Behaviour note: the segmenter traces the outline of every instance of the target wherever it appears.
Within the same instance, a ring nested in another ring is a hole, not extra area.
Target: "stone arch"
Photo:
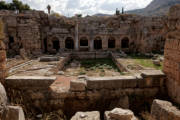
[[[102,41],[101,37],[97,36],[99,37],[95,37],[94,42],[94,49],[97,50],[102,49]]]
[[[121,44],[121,48],[129,48],[129,38],[128,37],[124,37],[123,39],[122,37]]]
[[[74,49],[74,41],[72,37],[67,37],[65,40],[65,48],[68,49]]]
[[[88,51],[89,49],[89,42],[88,37],[87,37],[83,36],[85,37],[80,37],[79,44],[80,50],[83,51]]]
[[[81,37],[80,40],[80,46],[84,46],[83,47],[85,46],[89,46],[89,42],[87,37]]]
[[[57,37],[53,37],[52,40],[52,45],[53,49],[56,49],[54,50],[59,51],[60,47],[60,42],[58,38]]]
[[[116,39],[113,37],[109,37],[108,42],[108,48],[115,48],[116,44]]]

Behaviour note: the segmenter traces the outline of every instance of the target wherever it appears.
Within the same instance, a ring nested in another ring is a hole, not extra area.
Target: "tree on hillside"
[[[0,1],[0,10],[4,9],[5,10],[20,10],[18,11],[26,10],[30,10],[30,9],[29,5],[25,4],[24,5],[21,1],[17,0],[13,0],[12,3],[7,3],[3,1]]]

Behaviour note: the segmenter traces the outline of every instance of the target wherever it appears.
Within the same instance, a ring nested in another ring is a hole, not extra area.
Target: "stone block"
[[[5,45],[1,39],[0,41],[0,50],[5,50],[6,49]],[[1,37],[2,37],[2,36],[1,35]]]
[[[22,108],[18,106],[8,106],[5,111],[3,115],[3,120],[25,120],[25,118],[24,113]]]
[[[95,90],[102,89],[112,89],[127,88],[135,88],[137,86],[138,80],[135,76],[121,76],[119,77],[107,77],[91,78],[86,78],[87,80],[86,79],[87,83],[87,89],[97,89]]]
[[[97,111],[93,111],[91,112],[78,112],[70,119],[73,120],[100,120],[100,113]]]
[[[153,102],[151,109],[151,115],[157,120],[180,120],[180,110],[176,108],[176,107],[172,105],[173,104],[167,101],[164,101],[155,99]]]
[[[6,92],[4,87],[0,82],[0,117],[3,111],[6,106],[7,102],[7,97]]]
[[[0,50],[0,62],[2,62],[6,61],[6,51],[2,50]]]
[[[75,80],[71,80],[70,83],[70,90],[74,92],[76,92],[85,91],[86,89],[86,81],[83,79],[79,79]]]
[[[149,87],[161,87],[165,84],[164,83],[166,77],[164,73],[162,71],[158,70],[145,70],[141,72],[141,76],[144,78],[141,80],[139,80],[138,86],[142,88]]]
[[[137,119],[134,115],[134,113],[130,110],[123,109],[119,108],[116,108],[111,111],[106,111],[104,116],[105,120],[137,120]]]
[[[160,66],[161,64],[160,60],[152,60],[153,64],[157,66]]]
[[[165,74],[160,70],[143,70],[142,72],[141,70],[141,75],[143,78],[150,77],[165,77]]]
[[[4,61],[5,62],[0,62],[0,70],[5,70],[6,68],[6,62]]]
[[[6,81],[6,85],[10,88],[24,89],[28,88],[32,89],[36,88],[41,89],[45,89],[49,88],[52,83],[56,80],[56,77],[52,77],[36,76],[11,76],[7,78],[6,77],[5,83]]]

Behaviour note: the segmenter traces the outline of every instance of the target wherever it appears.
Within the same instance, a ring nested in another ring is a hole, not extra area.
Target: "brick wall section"
[[[168,27],[168,31],[169,31],[166,37],[165,52],[164,70],[164,71],[167,75],[167,79],[168,78],[166,85],[167,83],[168,93],[170,97],[176,102],[180,103],[180,67],[180,5],[176,5],[171,8],[169,14]]]
[[[3,84],[6,74],[6,55],[5,46],[3,42],[2,42],[4,38],[3,28],[4,30],[4,28],[2,20],[0,18],[0,82],[2,82]]]

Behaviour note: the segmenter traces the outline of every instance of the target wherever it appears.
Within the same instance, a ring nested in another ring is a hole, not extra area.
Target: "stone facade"
[[[19,54],[21,48],[24,48],[28,54],[39,54],[39,53],[41,50],[41,40],[43,32],[41,32],[44,27],[42,26],[47,19],[47,15],[46,15],[42,12],[31,11],[27,11],[21,14],[21,13],[18,14],[12,11],[0,11],[0,16],[2,16],[5,24],[5,31],[6,35],[4,42],[6,45],[8,54],[13,55]]]
[[[21,48],[24,48],[28,55],[37,55],[44,52],[55,53],[58,51],[65,51],[63,50],[71,51],[74,49],[78,51],[86,51],[109,50],[122,50],[128,52],[139,52],[143,53],[155,51],[159,51],[163,50],[165,39],[163,36],[163,29],[166,17],[146,17],[131,15],[126,14],[107,17],[103,17],[89,16],[81,18],[71,17],[73,18],[59,17],[49,16],[41,11],[25,11],[21,13],[16,13],[12,11],[0,11],[0,15],[3,19],[5,23],[6,33],[6,38],[4,42],[7,46],[8,55],[14,55],[19,54]]]
[[[176,5],[170,9],[169,16],[168,24],[167,28],[169,32],[168,33],[166,38],[165,51],[164,71],[166,73],[167,77],[167,85],[169,97],[170,95],[172,99],[177,102],[180,103],[180,67],[180,31],[180,5]]]

